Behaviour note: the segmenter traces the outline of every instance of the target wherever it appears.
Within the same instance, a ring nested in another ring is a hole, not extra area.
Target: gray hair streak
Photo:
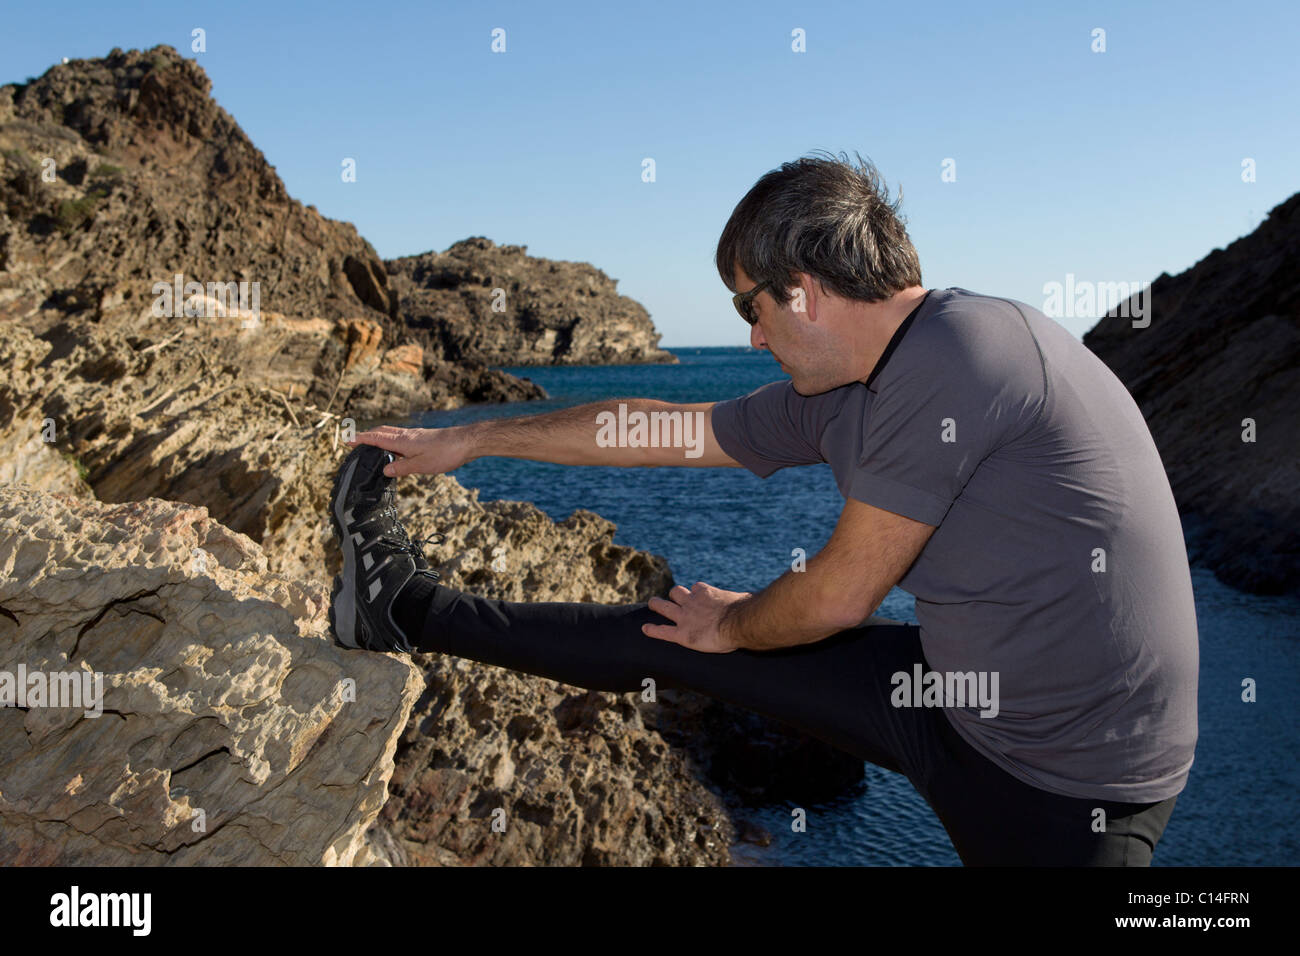
[[[788,289],[798,285],[797,272],[807,273],[840,297],[869,302],[884,301],[903,289],[921,285],[920,261],[898,213],[903,194],[892,204],[876,166],[856,153],[856,166],[843,152],[837,157],[823,150],[784,165],[762,176],[736,206],[722,232],[716,252],[716,266],[725,285],[735,292],[737,263],[754,282],[771,281],[767,291],[780,307],[789,303]]]

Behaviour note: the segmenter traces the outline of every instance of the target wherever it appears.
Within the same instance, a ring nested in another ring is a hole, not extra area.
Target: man
[[[736,207],[721,236],[715,262],[759,348],[769,349],[790,377],[729,401],[688,405],[626,399],[631,411],[700,414],[705,440],[693,459],[679,447],[610,447],[598,440],[599,420],[616,402],[443,429],[380,428],[362,434],[340,473],[333,505],[345,559],[333,613],[340,642],[376,650],[439,651],[603,691],[635,692],[644,679],[689,688],[778,718],[880,766],[905,774],[936,812],[966,864],[1148,865],[1191,767],[1196,739],[1198,644],[1189,568],[1173,495],[1143,418],[1123,385],[1078,341],[1031,305],[959,289],[924,289],[917,255],[871,164],[807,156],[764,175]],[[444,588],[401,526],[392,503],[392,475],[446,472],[488,454],[579,465],[743,466],[763,478],[782,467],[829,462],[846,504],[826,548],[756,594],[725,592],[702,582],[634,606],[499,602]],[[895,583],[916,596],[917,627],[869,617]]]

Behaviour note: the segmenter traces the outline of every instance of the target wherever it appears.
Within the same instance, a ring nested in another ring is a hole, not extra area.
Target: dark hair
[[[823,150],[824,158],[804,157],[765,174],[736,205],[719,239],[715,262],[725,286],[736,292],[735,265],[756,282],[771,281],[766,291],[782,307],[791,299],[786,290],[798,284],[796,272],[807,272],[840,297],[870,302],[884,301],[905,288],[922,285],[918,256],[897,213],[902,195],[892,205],[875,165],[857,155],[857,167],[842,152],[838,158]]]

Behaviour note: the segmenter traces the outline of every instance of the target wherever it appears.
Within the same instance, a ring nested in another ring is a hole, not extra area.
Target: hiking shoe
[[[395,479],[384,476],[383,467],[394,460],[393,454],[372,445],[359,445],[344,459],[335,482],[331,502],[331,515],[343,557],[342,573],[335,579],[329,615],[332,630],[341,646],[379,651],[414,653],[413,643],[420,635],[405,635],[393,617],[394,598],[417,576],[423,576],[433,585],[440,579],[437,571],[431,570],[420,547],[412,542],[399,519],[395,505]],[[427,537],[424,543],[443,539],[437,534]]]

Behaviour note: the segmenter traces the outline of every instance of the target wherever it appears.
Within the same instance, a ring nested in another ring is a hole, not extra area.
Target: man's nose
[[[766,348],[767,344],[759,323],[755,322],[751,327],[751,336],[750,334],[751,347],[758,349]]]

